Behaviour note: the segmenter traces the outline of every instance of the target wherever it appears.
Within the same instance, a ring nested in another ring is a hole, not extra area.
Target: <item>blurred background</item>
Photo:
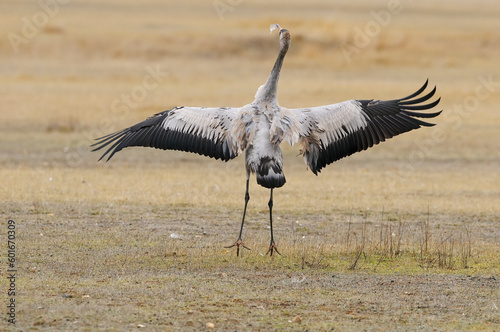
[[[1,117],[0,163],[5,172],[23,169],[23,179],[33,170],[56,169],[65,171],[68,179],[84,170],[120,167],[161,167],[184,169],[181,161],[192,162],[189,167],[222,168],[226,175],[235,173],[243,181],[242,159],[226,165],[194,155],[145,149],[130,149],[121,153],[105,166],[96,163],[99,153],[90,153],[89,146],[95,138],[133,124],[155,113],[176,106],[241,106],[251,102],[258,87],[267,79],[278,51],[278,35],[269,33],[269,24],[278,23],[292,33],[292,46],[286,57],[279,86],[279,103],[289,108],[329,104],[350,99],[393,99],[410,95],[428,79],[430,87],[437,86],[437,95],[443,98],[438,107],[445,112],[435,120],[437,126],[403,135],[387,143],[332,165],[318,179],[307,172],[296,148],[285,148],[285,163],[291,172],[297,169],[296,182],[306,177],[312,187],[320,187],[326,180],[335,192],[341,182],[356,192],[353,184],[338,178],[339,171],[369,172],[358,189],[367,190],[366,201],[373,200],[370,190],[407,188],[410,182],[429,195],[419,208],[446,196],[444,203],[449,209],[462,208],[464,202],[478,214],[483,208],[493,215],[499,212],[500,118],[497,106],[500,101],[500,69],[498,59],[500,52],[500,5],[495,1],[372,1],[248,1],[243,0],[183,1],[100,1],[58,0],[28,1],[8,0],[1,3],[0,78],[2,82],[0,93]],[[355,205],[360,196],[353,196],[345,206]],[[383,183],[363,188],[362,183],[368,184],[381,179]],[[417,177],[419,171],[432,179]],[[477,202],[484,202],[484,206],[476,209]],[[10,191],[4,193],[7,202]],[[456,196],[463,200],[457,205]]]

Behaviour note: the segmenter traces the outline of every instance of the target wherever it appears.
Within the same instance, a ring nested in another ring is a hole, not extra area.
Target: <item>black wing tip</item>
[[[111,157],[109,156],[107,159],[103,160],[103,159],[106,155],[107,154],[103,154],[98,160],[99,163],[102,159],[103,161],[103,162],[107,163]]]
[[[161,121],[163,117],[169,114],[173,110],[182,108],[184,107],[174,107],[174,108],[157,113],[141,122],[134,125],[125,129],[114,132],[95,139],[97,141],[89,146],[94,148],[90,151],[94,152],[110,145],[112,146],[97,160],[101,161],[105,156],[109,154],[109,155],[105,162],[109,161],[115,153],[120,151],[124,148],[128,146],[136,146],[134,145],[126,145],[127,138],[130,138],[129,135],[139,131],[144,128],[149,128],[156,125]],[[137,146],[143,146],[142,144]]]
[[[428,86],[429,82],[429,78],[427,78],[423,85],[416,91],[410,95],[406,97],[399,99],[399,101],[406,101],[418,96],[426,90]],[[435,94],[437,88],[435,85],[434,87],[430,93],[428,94],[429,98]]]
[[[111,149],[101,155],[101,156],[97,161],[99,162],[103,160],[104,159],[104,162],[108,162],[111,158],[117,151],[116,150],[110,151]],[[96,151],[100,149],[105,146],[101,146],[101,147],[96,148],[98,149],[91,150],[92,152]],[[105,160],[105,157],[108,155],[108,156]]]
[[[421,115],[420,117],[430,118],[434,118],[440,115],[443,111],[441,109],[440,111],[432,113],[421,113]],[[434,123],[429,123],[422,121],[421,121],[423,126],[431,127],[437,125]],[[425,116],[421,116],[424,114],[425,114]]]
[[[435,101],[429,102],[428,101],[434,96],[437,90],[435,85],[430,92],[422,96],[420,96],[425,90],[427,88],[429,79],[427,78],[423,86],[414,93],[407,97],[400,99],[397,101],[401,108],[402,112],[409,116],[413,117],[422,118],[433,118],[439,116],[442,112],[442,110],[437,112],[430,113],[418,112],[419,111],[428,110],[438,105],[441,101],[441,97],[438,97]],[[425,104],[421,104],[427,102],[429,103]]]
[[[107,145],[107,143],[101,144],[103,142],[99,140],[101,139],[99,138],[100,139],[95,139],[98,141],[93,144],[89,146],[91,147],[95,147],[94,146],[96,147],[92,149],[91,152],[95,152],[103,148]],[[98,163],[99,162],[107,155],[109,151],[106,151],[105,153],[101,155],[102,156],[98,159]],[[109,156],[107,160],[104,161],[106,162],[108,161],[110,157]],[[100,143],[101,145],[99,145]]]
[[[107,159],[103,162],[108,162],[112,158],[115,153],[121,151],[125,146],[120,145],[130,132],[131,127],[126,129],[115,132],[95,139],[96,142],[90,145],[90,147],[94,147],[90,152],[94,152],[104,148],[110,146],[102,155],[98,160],[99,163],[102,160],[108,155]]]
[[[420,94],[424,92],[428,85],[429,78],[427,79],[422,87],[410,97],[402,99],[399,103],[402,109],[402,113],[410,117],[412,117],[414,122],[419,126],[428,127],[432,127],[436,125],[435,123],[425,122],[415,118],[434,118],[440,115],[444,111],[442,110],[430,113],[426,112],[420,112],[422,111],[431,109],[438,105],[441,101],[441,97],[438,97],[435,101],[429,102],[428,101],[434,96],[437,90],[435,85],[430,92],[423,96],[419,97]],[[427,104],[420,104],[427,101]]]
[[[111,148],[104,153],[101,156],[98,160],[98,162],[102,161],[102,160],[106,163],[112,158],[115,153],[119,151],[120,150],[112,150],[112,148]],[[104,157],[108,156],[107,157],[107,158]],[[103,160],[104,159],[106,160]]]

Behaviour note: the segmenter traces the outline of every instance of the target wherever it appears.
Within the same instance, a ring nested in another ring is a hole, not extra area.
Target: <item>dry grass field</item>
[[[0,330],[247,330],[490,330],[500,330],[500,65],[500,5],[495,1],[335,1],[318,0],[306,1],[117,1],[19,1],[10,0],[0,3],[0,128],[1,294]],[[413,93],[428,77],[431,86],[437,85],[443,114],[435,119],[436,126],[408,133],[327,167],[318,177],[308,171],[296,147],[284,147],[286,185],[274,193],[275,236],[282,256],[265,257],[269,239],[267,200],[270,193],[251,179],[249,208],[244,237],[251,250],[236,258],[236,251],[223,248],[236,239],[244,201],[244,157],[225,163],[190,154],[133,148],[120,152],[108,163],[96,163],[100,155],[88,149],[94,138],[133,124],[157,112],[176,106],[242,106],[252,101],[257,88],[267,79],[278,50],[277,34],[269,35],[268,25],[278,22],[292,33],[292,44],[281,73],[279,103],[290,108],[328,104],[349,99],[393,99]],[[8,323],[7,221],[16,222],[16,325]]]

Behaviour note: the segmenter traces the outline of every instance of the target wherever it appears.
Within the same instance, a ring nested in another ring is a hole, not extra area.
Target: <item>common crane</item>
[[[268,253],[272,256],[274,252],[280,254],[274,241],[272,220],[273,190],[283,186],[286,182],[282,167],[283,159],[280,144],[285,141],[292,145],[298,142],[301,146],[301,152],[309,169],[316,175],[326,166],[340,159],[370,147],[402,133],[425,126],[434,126],[417,118],[433,118],[439,115],[442,111],[431,113],[418,112],[435,107],[441,99],[426,103],[436,93],[436,86],[427,94],[423,95],[429,80],[416,92],[404,98],[385,101],[371,99],[367,100],[350,100],[335,104],[308,108],[289,109],[279,105],[277,99],[277,89],[280,71],[291,41],[290,32],[274,23],[270,30],[279,29],[280,50],[268,79],[257,91],[253,102],[240,108],[224,107],[217,108],[197,107],[176,107],[156,114],[133,126],[97,139],[93,151],[108,147],[99,160],[108,155],[106,162],[117,152],[127,147],[139,146],[190,152],[222,160],[226,162],[245,152],[246,168],[246,188],[243,213],[238,239],[227,248],[236,246],[238,257],[241,247],[249,249],[242,240],[242,234],[249,197],[249,182],[250,174],[256,174],[257,184],[270,189],[270,198],[268,204],[271,235]]]

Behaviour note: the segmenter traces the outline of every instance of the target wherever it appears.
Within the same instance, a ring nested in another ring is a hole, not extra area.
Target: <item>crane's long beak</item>
[[[283,28],[281,28],[279,24],[275,23],[277,24],[272,24],[270,27],[270,33],[272,33],[275,29],[279,29],[280,33],[282,29],[283,30]]]

